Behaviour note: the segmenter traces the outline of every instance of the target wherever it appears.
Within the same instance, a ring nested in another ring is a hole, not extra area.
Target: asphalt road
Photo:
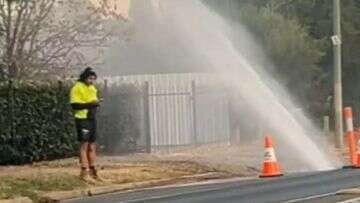
[[[360,170],[352,169],[340,169],[338,170],[305,174],[289,175],[280,178],[268,179],[259,179],[243,181],[235,181],[202,185],[179,187],[166,187],[123,193],[105,195],[82,199],[67,201],[67,203],[95,203],[99,202],[110,203],[130,202],[137,203],[169,203],[231,203],[248,202],[252,203],[273,202],[311,202],[311,200],[302,198],[334,193],[338,190],[360,186]]]
[[[359,196],[357,195],[330,195],[324,197],[311,199],[302,201],[301,203],[360,203]],[[354,199],[356,200],[353,200]]]

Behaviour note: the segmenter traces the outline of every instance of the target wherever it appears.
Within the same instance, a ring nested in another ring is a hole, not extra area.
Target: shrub
[[[0,83],[0,164],[19,164],[30,163],[35,161],[57,159],[72,156],[76,154],[77,144],[73,118],[70,107],[68,103],[68,97],[70,85],[59,83],[43,83],[29,82],[23,83],[18,82],[14,83]],[[124,151],[131,150],[136,148],[136,138],[139,134],[139,129],[133,113],[134,107],[131,107],[138,94],[132,94],[137,89],[130,86],[110,87],[105,99],[109,102],[105,102],[101,108],[99,119],[99,135],[100,141],[105,147],[105,151],[116,148],[120,151]]]

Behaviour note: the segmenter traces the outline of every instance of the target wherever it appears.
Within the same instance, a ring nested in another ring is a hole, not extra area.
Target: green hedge
[[[0,149],[0,164],[19,164],[42,160],[47,160],[62,157],[70,156],[74,154],[76,147],[76,142],[74,134],[74,128],[70,110],[67,104],[68,98],[68,87],[58,84],[15,83],[12,85],[5,84],[1,85],[0,112],[7,112],[0,115],[1,124],[0,128],[3,129],[0,133],[1,140]]]
[[[75,155],[77,150],[77,144],[73,118],[71,114],[71,110],[68,103],[69,85],[64,85],[60,83],[48,83],[44,84],[32,83],[15,83],[12,85],[5,83],[0,83],[0,165],[9,164],[19,164],[30,163],[35,161],[48,160],[67,157]],[[138,97],[128,97],[123,93],[131,95],[136,90],[129,87],[115,88],[108,92],[105,99],[109,101],[104,103],[100,110],[99,123],[99,134],[100,142],[105,150],[122,149],[118,151],[134,150],[136,147],[136,141],[134,142],[139,133],[139,127],[135,122],[132,112],[127,111],[133,103],[133,99]],[[124,104],[128,104],[127,108],[123,108]],[[115,142],[117,146],[113,146]]]

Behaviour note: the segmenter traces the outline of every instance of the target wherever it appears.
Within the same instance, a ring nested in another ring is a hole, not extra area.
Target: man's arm
[[[71,106],[73,110],[79,110],[90,109],[98,107],[99,105],[99,104],[95,102],[93,103],[71,103]]]

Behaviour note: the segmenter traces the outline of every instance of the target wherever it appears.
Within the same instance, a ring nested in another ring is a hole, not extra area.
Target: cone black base
[[[262,178],[266,178],[279,177],[283,176],[283,174],[275,174],[271,175],[261,175],[258,177]]]
[[[348,166],[344,166],[341,168],[346,169],[360,169],[360,166],[346,165]]]

